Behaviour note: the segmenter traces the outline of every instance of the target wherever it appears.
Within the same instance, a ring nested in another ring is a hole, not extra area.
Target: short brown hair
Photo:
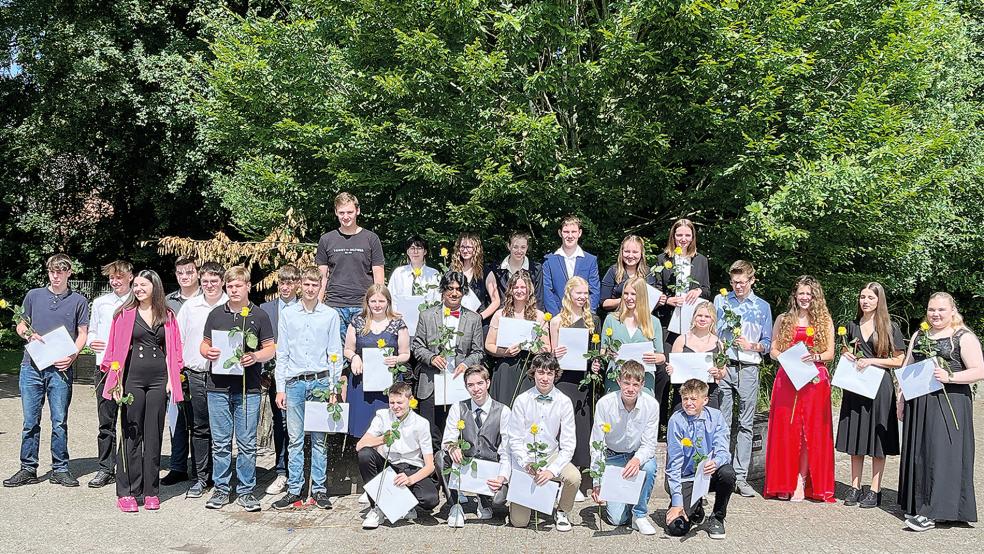
[[[707,383],[698,379],[690,379],[681,385],[680,392],[681,399],[694,394],[697,398],[704,398],[708,396],[709,387]]]
[[[71,258],[67,255],[63,253],[57,253],[48,258],[46,262],[46,269],[53,271],[67,271],[71,272],[73,269],[73,264]]]
[[[560,226],[561,230],[562,228],[568,225],[574,225],[579,228],[583,228],[582,221],[580,218],[574,215],[568,215],[562,219]]]
[[[308,266],[300,271],[300,280],[312,280],[320,282],[322,278],[322,276],[319,268],[315,266]]]
[[[388,395],[402,395],[408,398],[412,398],[412,390],[410,384],[402,381],[399,381],[390,386],[388,390]]]
[[[476,364],[468,367],[464,373],[464,381],[467,382],[468,378],[473,375],[478,374],[486,381],[490,381],[490,375],[489,370],[480,364]]]
[[[227,283],[238,280],[248,283],[250,282],[250,272],[243,266],[233,266],[226,270],[223,277],[223,281]]]
[[[350,193],[346,192],[342,192],[335,196],[334,203],[334,207],[337,208],[342,205],[350,203],[354,204],[357,209],[359,208],[359,202],[356,196]]]
[[[552,353],[546,352],[542,352],[534,356],[526,373],[531,380],[534,379],[536,371],[542,368],[554,371],[554,384],[560,379],[563,370],[560,368],[558,360]]]
[[[296,265],[292,264],[287,264],[281,267],[280,267],[277,273],[277,277],[278,281],[296,281],[300,279],[300,271]]]
[[[113,275],[119,275],[132,274],[133,267],[131,263],[121,260],[117,260],[101,266],[101,271],[102,275],[109,277]]]
[[[196,272],[198,268],[196,263],[194,259],[186,256],[182,256],[177,258],[174,264],[175,268],[182,266],[191,264],[196,266]]]
[[[628,379],[633,379],[641,382],[645,382],[645,369],[643,365],[637,361],[633,360],[628,360],[623,363],[619,372],[619,380]]]
[[[744,275],[751,279],[755,277],[755,270],[752,263],[744,260],[737,260],[729,267],[729,275]]]

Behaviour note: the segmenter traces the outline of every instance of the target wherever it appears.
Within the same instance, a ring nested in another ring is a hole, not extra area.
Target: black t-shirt
[[[212,330],[227,331],[237,327],[243,328],[243,318],[239,311],[232,312],[227,303],[212,310],[207,317],[204,329],[204,338],[211,342]],[[249,306],[249,314],[246,318],[245,329],[253,331],[258,338],[257,349],[246,347],[243,352],[253,352],[262,347],[264,342],[275,340],[271,321],[266,312],[250,302]],[[206,390],[235,393],[242,393],[243,376],[238,375],[231,375],[213,374],[210,370],[207,377]],[[257,363],[244,368],[247,392],[261,392],[260,378],[263,364]],[[222,364],[221,359],[213,363]]]
[[[325,234],[320,238],[315,257],[315,264],[329,266],[329,276],[325,303],[333,307],[361,307],[367,289],[373,283],[372,266],[384,266],[384,257],[379,237],[371,231],[363,229],[352,235],[345,235],[336,229]]]

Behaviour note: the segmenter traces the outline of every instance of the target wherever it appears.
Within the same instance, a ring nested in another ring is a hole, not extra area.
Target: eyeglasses
[[[426,250],[426,248],[419,246],[411,246],[407,249],[410,251],[422,251]]]
[[[730,283],[735,286],[742,287],[746,286],[751,282],[747,280],[741,281],[731,280]]]
[[[459,251],[470,251],[475,249],[475,247],[470,245],[463,245],[459,246]]]

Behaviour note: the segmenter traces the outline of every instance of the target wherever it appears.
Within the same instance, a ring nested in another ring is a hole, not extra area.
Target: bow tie
[[[550,402],[552,401],[552,396],[545,394],[539,394],[536,398],[537,401]]]
[[[449,311],[449,316],[454,317],[460,317],[461,312],[460,311],[460,310]]]

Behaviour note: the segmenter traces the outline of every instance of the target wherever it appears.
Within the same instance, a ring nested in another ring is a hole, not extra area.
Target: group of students
[[[492,518],[492,507],[507,502],[509,483],[521,471],[537,484],[560,483],[553,520],[559,532],[572,528],[568,515],[582,489],[600,504],[600,478],[582,483],[582,475],[603,465],[622,467],[625,480],[645,476],[637,504],[605,504],[608,522],[655,534],[648,507],[657,472],[656,443],[666,425],[667,534],[681,536],[705,518],[701,502],[690,502],[700,461],[716,498],[705,528],[711,538],[722,538],[730,495],[755,496],[748,479],[762,356],[775,358],[801,341],[808,347],[802,361],[815,364],[819,375],[797,391],[781,366],[775,376],[770,407],[763,496],[770,499],[834,501],[833,448],[852,456],[852,484],[844,503],[864,507],[879,506],[885,456],[903,454],[898,496],[909,528],[923,532],[939,521],[975,521],[971,385],[984,377],[981,347],[946,292],[932,295],[922,327],[907,342],[888,315],[885,290],[870,282],[859,293],[857,318],[836,332],[819,281],[807,275],[796,280],[785,311],[773,321],[770,304],[754,294],[755,267],[741,259],[729,266],[730,288],[712,294],[707,258],[697,251],[696,226],[685,218],[672,224],[665,248],[649,266],[644,241],[635,235],[624,238],[615,264],[599,279],[597,258],[580,249],[581,222],[572,216],[561,222],[561,247],[538,263],[528,258],[529,235],[513,233],[503,262],[486,266],[480,237],[464,232],[455,243],[445,272],[427,266],[428,243],[417,236],[407,242],[407,264],[396,268],[386,284],[380,238],[358,225],[359,203],[344,192],[334,200],[340,227],[320,238],[314,267],[278,269],[278,297],[259,306],[249,300],[250,272],[181,258],[174,264],[179,289],[166,296],[159,275],[118,260],[103,267],[112,290],[92,303],[68,287],[72,261],[62,253],[47,260],[49,286],[29,291],[17,332],[30,342],[64,325],[80,350],[87,345],[98,355],[99,470],[88,486],[116,485],[118,507],[125,512],[159,509],[159,486],[191,480],[186,497],[201,497],[211,488],[207,509],[231,503],[232,441],[236,439],[236,502],[249,512],[261,509],[255,494],[256,437],[264,387],[272,408],[277,477],[265,492],[279,495],[272,508],[329,507],[325,432],[305,432],[305,401],[345,402],[364,483],[391,467],[395,486],[409,488],[422,511],[436,508],[442,491],[451,507],[447,525],[463,526],[466,495],[453,489],[448,472],[471,458],[498,463],[498,475],[486,483],[493,496],[475,499],[478,519]],[[20,470],[4,486],[36,484],[41,408],[47,396],[52,418],[52,483],[79,486],[68,469],[67,426],[74,355],[38,369],[26,352],[19,376],[24,415]],[[838,350],[860,369],[885,373],[874,400],[845,390],[836,438],[833,433],[828,369]],[[897,393],[889,370],[935,356],[941,390],[910,400]],[[558,362],[567,352],[559,337],[563,328],[586,328],[593,355],[580,371],[562,370]],[[708,378],[668,387],[674,370],[666,354],[711,353]],[[379,348],[395,379],[387,391],[366,390],[364,350]],[[536,323],[536,339],[503,347],[496,339],[504,317]],[[162,440],[169,401],[177,407],[168,475],[159,479]],[[425,298],[413,330],[395,308],[394,298]],[[447,403],[437,394],[448,379],[462,378],[470,399]],[[618,344],[651,344],[638,361],[614,359]],[[528,526],[533,511],[517,502],[509,502],[509,522],[518,527]],[[377,528],[385,516],[368,494],[363,528]],[[310,478],[305,499],[305,437],[311,444]],[[861,487],[864,457],[872,457],[872,482]],[[223,360],[223,348],[233,336],[236,354]]]

